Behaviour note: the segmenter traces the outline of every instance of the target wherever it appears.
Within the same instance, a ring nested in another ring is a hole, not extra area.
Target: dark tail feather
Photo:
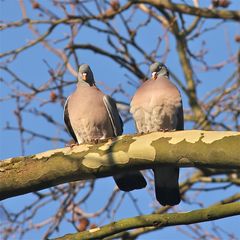
[[[156,198],[161,205],[166,206],[164,205],[169,205],[171,206],[179,204],[181,200],[179,189],[178,181],[179,173],[179,168],[167,167],[160,167],[162,168],[158,168],[154,169],[155,190]]]
[[[167,205],[173,206],[179,204],[181,200],[180,197],[179,188],[167,188],[162,187],[160,188],[155,189],[156,195],[156,197],[159,203],[164,206]]]
[[[119,189],[126,192],[131,191],[136,189],[140,189],[146,187],[147,184],[145,179],[139,170],[135,172],[131,172],[117,175],[113,176],[114,179]]]

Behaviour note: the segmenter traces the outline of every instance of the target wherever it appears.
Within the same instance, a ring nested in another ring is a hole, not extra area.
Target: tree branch
[[[19,48],[3,53],[0,54],[0,58],[13,54],[16,56],[16,55],[25,50],[39,43],[49,36],[54,29],[57,25],[51,25],[47,31],[42,35],[38,38]]]
[[[0,161],[0,199],[3,199],[43,189],[67,182],[111,176],[116,173],[139,169],[147,169],[157,165],[162,166],[197,167],[230,169],[233,168],[240,169],[240,163],[239,159],[240,153],[240,133],[236,132],[221,132],[193,130],[191,131],[161,132],[157,132],[141,135],[125,135],[117,138],[116,141],[110,140],[107,142],[96,144],[83,144],[78,146],[52,150],[34,155],[23,157],[18,157]]]
[[[197,16],[207,18],[212,18],[229,19],[233,20],[238,21],[240,20],[240,11],[222,10],[203,8],[193,7],[186,4],[175,4],[168,0],[144,0],[142,1],[133,1],[136,3],[147,3],[156,7],[156,8],[160,8],[163,9],[163,8],[184,14],[194,15]]]
[[[104,50],[104,49],[91,44],[75,44],[71,46],[68,46],[67,48],[75,50],[76,49],[82,49],[89,50],[93,52],[107,57],[118,63],[121,67],[124,67],[130,71],[130,72],[135,73],[136,76],[142,79],[146,78],[145,77],[145,75],[137,68],[135,66],[132,62],[128,62],[126,59],[121,56],[117,55],[116,53],[114,54]]]
[[[210,207],[205,209],[190,211],[192,212],[180,213],[158,214],[153,214],[124,219],[117,222],[111,223],[102,227],[98,227],[90,230],[79,233],[73,234],[68,234],[63,237],[57,238],[56,240],[66,240],[85,239],[83,240],[92,239],[102,239],[111,235],[124,231],[137,228],[144,227],[150,227],[152,226],[160,228],[164,227],[169,226],[183,225],[196,223],[210,221],[222,218],[239,215],[240,213],[240,201],[235,203],[226,204],[219,206],[220,205]]]

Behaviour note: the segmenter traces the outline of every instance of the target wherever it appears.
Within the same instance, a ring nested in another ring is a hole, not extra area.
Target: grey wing
[[[118,111],[115,101],[109,96],[108,95],[104,95],[103,100],[104,104],[106,108],[112,125],[114,132],[115,136],[118,136],[122,134],[123,130],[123,123]]]
[[[64,107],[64,121],[67,129],[69,133],[77,144],[77,141],[78,143],[77,138],[72,127],[71,122],[69,116],[68,105],[69,97],[71,96],[69,96],[66,101]]]
[[[184,116],[182,103],[181,101],[181,105],[178,109],[177,118],[177,125],[176,130],[184,130]]]

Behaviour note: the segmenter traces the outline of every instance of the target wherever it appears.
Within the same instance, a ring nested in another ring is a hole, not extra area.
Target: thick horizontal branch
[[[68,234],[63,237],[57,238],[57,240],[69,240],[82,239],[86,240],[91,239],[102,239],[109,236],[116,234],[123,231],[134,229],[142,227],[149,227],[151,226],[160,228],[168,226],[183,225],[209,221],[237,215],[240,215],[240,202],[236,202],[219,206],[215,206],[204,209],[191,211],[191,212],[181,213],[155,214],[139,216],[132,218],[124,219],[117,222],[114,222],[104,226],[88,230],[80,233],[72,234]]]
[[[135,3],[147,3],[161,9],[163,8],[171,10],[177,12],[185,14],[193,15],[205,18],[213,18],[228,19],[238,21],[240,20],[240,11],[222,10],[203,8],[193,7],[186,4],[175,4],[168,0],[142,0],[140,1],[136,0]]]
[[[23,157],[18,157],[0,161],[0,198],[1,200],[6,198],[39,190],[60,184],[73,181],[111,176],[116,173],[124,172],[136,169],[146,169],[151,168],[157,165],[161,166],[198,167],[231,169],[232,168],[240,169],[240,132],[223,132],[192,130],[193,131],[157,132],[140,135],[125,135],[113,140],[107,142],[96,144],[83,144],[78,146],[52,150],[34,155]]]

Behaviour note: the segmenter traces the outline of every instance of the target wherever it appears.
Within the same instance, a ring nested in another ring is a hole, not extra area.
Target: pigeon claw
[[[80,144],[78,143],[69,143],[64,146],[72,148],[75,146],[78,146]]]

